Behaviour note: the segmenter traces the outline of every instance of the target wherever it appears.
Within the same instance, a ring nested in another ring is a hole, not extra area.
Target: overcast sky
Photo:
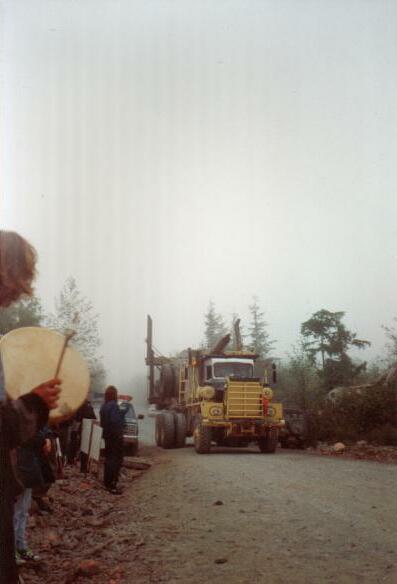
[[[146,313],[154,318],[155,343],[164,354],[199,344],[203,337],[203,315],[211,298],[228,322],[236,311],[246,323],[252,295],[257,295],[276,343],[274,355],[283,355],[297,339],[301,322],[321,308],[347,311],[346,324],[374,345],[360,355],[364,358],[382,354],[386,339],[380,325],[390,324],[397,313],[397,74],[397,3],[393,0],[350,0],[208,0],[2,0],[1,5],[1,220],[3,227],[18,230],[32,241],[40,254],[38,290],[48,311],[66,278],[71,274],[101,315],[102,346],[110,381],[128,391],[135,375],[143,370]]]

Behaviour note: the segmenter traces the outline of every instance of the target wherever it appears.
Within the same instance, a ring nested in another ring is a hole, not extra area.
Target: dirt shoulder
[[[123,467],[119,484],[123,487],[124,493],[119,496],[108,493],[95,474],[80,474],[77,467],[66,467],[64,471],[64,479],[57,481],[51,488],[45,502],[52,508],[52,513],[40,512],[34,502],[28,525],[28,545],[41,556],[42,562],[25,564],[20,570],[24,584],[71,584],[75,582],[91,581],[100,584],[120,584],[125,581],[123,566],[126,557],[132,557],[134,548],[142,545],[142,539],[139,529],[134,531],[130,518],[129,493],[133,490],[135,482],[150,469],[155,460],[152,451],[148,449],[147,458],[125,459],[126,466],[142,466],[142,469]]]
[[[337,445],[320,444],[315,448],[308,448],[305,452],[308,454],[360,460],[366,460],[388,464],[397,464],[397,446],[382,446],[370,444],[363,441],[352,444],[335,443]],[[342,448],[341,450],[335,449],[338,444],[341,444]]]

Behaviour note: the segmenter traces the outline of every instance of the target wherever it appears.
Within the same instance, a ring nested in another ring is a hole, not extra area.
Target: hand
[[[44,443],[42,449],[43,454],[47,456],[51,453],[51,440],[47,438]]]
[[[32,390],[32,392],[42,398],[45,403],[49,409],[55,409],[58,404],[60,391],[61,391],[59,386],[62,382],[58,379],[52,379],[41,384]]]

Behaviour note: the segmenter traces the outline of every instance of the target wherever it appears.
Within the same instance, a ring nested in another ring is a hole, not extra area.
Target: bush
[[[325,399],[316,414],[317,439],[327,441],[355,441],[359,439],[365,439],[369,441],[376,441],[380,444],[394,444],[397,431],[396,387],[387,387],[379,385],[357,392],[347,390],[334,401]]]
[[[372,443],[380,445],[384,445],[397,446],[397,428],[390,425],[380,426],[382,427],[373,428],[365,437],[366,440]]]

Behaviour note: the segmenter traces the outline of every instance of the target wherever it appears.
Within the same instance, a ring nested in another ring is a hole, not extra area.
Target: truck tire
[[[204,426],[201,419],[198,419],[195,425],[193,437],[194,437],[194,443],[195,451],[200,454],[206,454],[210,452],[211,447],[211,443],[212,431],[210,427]]]
[[[278,432],[275,430],[268,430],[266,437],[258,439],[258,445],[261,453],[268,453],[270,454],[275,452],[277,446],[278,440]]]
[[[175,444],[176,448],[181,448],[185,447],[186,436],[187,428],[187,423],[185,414],[181,413],[174,413],[175,431]]]
[[[168,398],[177,397],[176,376],[175,368],[171,365],[167,364],[162,366],[160,374],[160,383],[159,388],[160,397],[163,401]]]
[[[176,445],[176,437],[174,415],[172,412],[163,412],[162,435],[162,444],[163,448],[168,449],[174,448]]]
[[[163,445],[163,414],[157,414],[155,420],[155,437],[156,445],[160,447],[164,446]]]

